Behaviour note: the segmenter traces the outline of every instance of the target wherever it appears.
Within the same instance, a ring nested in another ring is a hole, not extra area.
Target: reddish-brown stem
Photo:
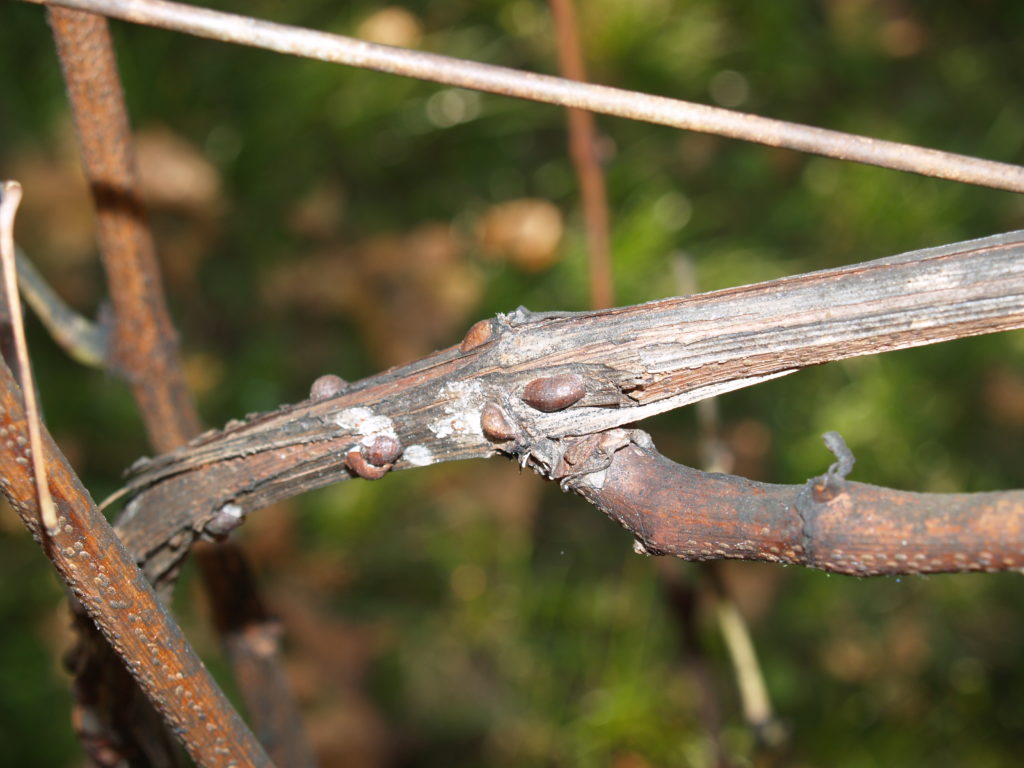
[[[97,508],[47,432],[42,434],[51,492],[58,512],[58,528],[45,539],[40,532],[36,491],[29,465],[27,427],[18,389],[6,364],[0,364],[0,489],[42,546],[62,578],[144,691],[182,741],[195,761],[204,766],[270,766],[269,760],[225,698],[129,554]]]
[[[930,494],[906,492],[846,481],[838,474],[828,474],[802,485],[772,485],[729,475],[709,474],[674,463],[650,447],[631,443],[615,453],[600,483],[568,481],[589,500],[634,534],[639,548],[649,553],[674,555],[693,560],[743,559],[802,565],[836,573],[862,576],[892,574],[998,571],[1024,568],[1024,491],[966,494]]]
[[[570,153],[580,187],[588,252],[590,301],[591,308],[600,309],[613,306],[615,302],[609,231],[610,227],[605,178],[598,157],[597,137],[594,115],[586,110],[568,108],[567,115]],[[559,68],[562,75],[569,80],[585,82],[587,78],[578,34],[576,17],[573,0],[549,0],[556,33]]]
[[[114,53],[105,17],[59,8],[48,9],[78,133],[85,172],[96,202],[101,250],[114,309],[113,340],[108,366],[128,380],[154,450],[165,451],[178,447],[199,431],[199,417],[187,385],[175,333],[164,298],[153,239],[139,198],[131,134]],[[304,744],[302,729],[282,672],[276,668],[278,647],[274,644],[257,669],[248,663],[244,645],[265,622],[262,612],[252,617],[254,632],[224,638],[224,645],[235,668],[247,702],[274,701],[274,706],[250,706],[257,729],[282,765],[309,765],[311,750]],[[209,590],[215,613],[229,611],[239,616],[233,596],[210,583]],[[250,577],[248,568],[239,570],[239,580]],[[244,587],[255,594],[255,584],[250,578]],[[217,559],[216,551],[205,554],[206,561]],[[287,739],[280,736],[287,729],[296,729]],[[161,586],[169,591],[172,582],[168,580]]]
[[[199,431],[199,422],[181,365],[176,336],[165,302],[152,236],[139,197],[129,124],[105,18],[55,7],[48,11],[76,124],[83,164],[96,203],[99,239],[115,317],[109,366],[128,380],[144,421],[150,442],[157,451],[168,451],[182,444]]]

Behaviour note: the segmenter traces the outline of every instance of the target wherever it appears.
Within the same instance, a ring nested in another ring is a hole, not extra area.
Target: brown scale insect
[[[333,374],[326,374],[319,377],[313,382],[310,392],[310,399],[314,402],[319,402],[333,397],[341,393],[348,387],[348,383],[345,379]]]
[[[358,476],[368,480],[380,479],[392,469],[393,463],[402,454],[402,447],[400,441],[393,437],[385,435],[379,435],[368,445],[358,446],[347,452],[345,462],[347,467]]]
[[[393,463],[402,454],[402,447],[400,442],[397,438],[386,435],[379,435],[368,445],[364,445],[362,451],[363,455],[370,464],[377,466],[382,466]]]
[[[469,329],[460,345],[460,352],[466,353],[480,346],[486,342],[491,338],[493,331],[493,323],[492,319],[484,319],[473,324]]]
[[[554,376],[535,379],[526,385],[521,396],[522,401],[537,410],[544,412],[553,412],[563,410],[582,399],[586,393],[585,381],[579,374],[560,374]]]
[[[493,442],[502,442],[514,439],[516,435],[515,430],[500,407],[494,403],[488,402],[482,408],[480,417],[482,433]]]

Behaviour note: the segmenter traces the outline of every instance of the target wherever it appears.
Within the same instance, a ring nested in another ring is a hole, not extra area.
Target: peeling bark
[[[392,469],[401,470],[439,462],[506,454],[563,483],[580,473],[579,468],[617,451],[621,433],[645,450],[645,440],[618,427],[709,397],[774,378],[819,363],[1024,326],[1024,232],[1016,232],[743,287],[610,310],[579,313],[534,313],[522,308],[494,320],[485,336],[476,324],[470,341],[353,384],[329,398],[304,401],[204,434],[179,451],[139,462],[124,492],[130,497],[117,529],[154,580],[173,572],[189,545],[224,505],[237,505],[245,514],[282,498],[353,477],[346,456],[381,435],[398,439],[405,450]],[[542,402],[535,399],[538,379],[573,384]],[[784,528],[804,525],[784,516],[775,521]],[[756,497],[768,491],[752,483],[746,489]],[[685,556],[705,557],[702,544]],[[596,451],[580,438],[596,439]],[[1015,558],[1006,552],[991,562]],[[953,567],[944,560],[934,568]]]

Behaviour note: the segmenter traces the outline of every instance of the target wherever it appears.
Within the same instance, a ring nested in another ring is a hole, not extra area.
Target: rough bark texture
[[[166,307],[155,247],[139,196],[130,130],[105,17],[59,8],[48,9],[76,125],[83,164],[96,204],[99,240],[114,310],[113,338],[108,365],[129,382],[144,419],[150,443],[159,451],[173,450],[201,430],[179,359],[177,338]]]
[[[673,555],[692,560],[745,559],[807,566],[835,573],[864,576],[890,574],[995,571],[1024,568],[1024,491],[966,494],[929,494],[905,492],[847,481],[836,468],[801,485],[775,485],[722,474],[709,474],[677,464],[656,452],[644,433],[618,430],[577,443],[576,453],[591,462],[588,473],[572,474],[566,483],[634,534],[638,553]]]
[[[134,562],[46,432],[44,437],[50,489],[59,514],[59,530],[49,537],[40,532],[34,480],[29,467],[26,424],[18,388],[7,366],[0,362],[0,488],[40,544],[80,604],[170,726],[180,736],[193,759],[206,766],[269,765],[268,759],[236,714]],[[148,742],[126,753],[122,744],[87,743],[97,760],[108,754],[124,759],[149,759],[151,749],[159,750],[160,742]]]
[[[225,521],[240,523],[245,514],[280,499],[353,476],[347,453],[381,435],[397,437],[404,451],[393,467],[403,469],[444,461],[506,453],[550,476],[564,459],[570,438],[595,434],[720,393],[757,383],[813,364],[1024,326],[1024,233],[1017,232],[739,288],[604,311],[539,314],[521,309],[491,321],[487,335],[474,325],[473,341],[356,383],[332,398],[297,403],[203,435],[179,451],[139,463],[126,491],[132,496],[118,524],[129,547],[145,558],[147,572],[155,579],[172,570],[195,536],[211,525],[219,533]],[[522,401],[532,381],[557,376],[580,378],[584,393],[560,410],[545,412]]]
[[[49,14],[76,125],[85,173],[95,200],[100,245],[114,311],[106,367],[129,382],[152,448],[161,452],[175,449],[200,432],[200,421],[186,381],[176,335],[165,301],[155,247],[138,190],[131,132],[106,19],[92,14],[50,7]],[[261,611],[252,617],[250,630],[221,638],[249,705],[263,698],[276,704],[250,707],[256,728],[279,762],[299,767],[314,764],[283,674],[277,667],[277,644],[259,644],[259,650],[245,648],[248,640],[276,625]],[[109,720],[113,730],[107,741],[137,728],[140,703],[126,693],[113,696],[108,691],[130,691],[128,681],[119,679],[119,665],[83,625],[81,645],[73,655],[77,660],[76,690],[82,723]],[[237,594],[255,595],[255,585],[247,568],[235,568],[234,592],[224,591],[220,582],[206,585],[216,612],[230,612],[240,622],[237,605],[256,606],[258,598],[236,604]],[[218,572],[209,562],[221,556],[214,550],[205,550],[203,575]],[[230,570],[242,555],[233,551],[218,570]],[[159,585],[165,598],[169,598],[174,579],[166,578]],[[143,745],[162,739],[139,732],[134,738]],[[161,764],[153,749],[150,764]],[[297,729],[287,738],[282,733],[289,728]],[[254,656],[261,656],[260,665],[250,663]]]

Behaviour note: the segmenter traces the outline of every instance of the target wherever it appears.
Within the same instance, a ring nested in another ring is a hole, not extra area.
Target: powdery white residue
[[[237,519],[241,519],[244,514],[243,508],[240,505],[230,502],[225,504],[218,509],[217,514]]]
[[[356,407],[341,411],[334,416],[334,422],[340,427],[362,436],[362,442],[366,443],[368,439],[381,435],[385,435],[397,438],[392,419],[383,415],[375,414],[371,409],[363,407]]]
[[[429,428],[439,439],[466,434],[483,435],[480,423],[480,413],[484,400],[483,386],[477,381],[467,382],[448,382],[438,396],[451,402],[443,408],[445,416],[430,424]]]
[[[402,458],[409,463],[415,466],[424,466],[434,463],[434,458],[432,452],[427,446],[420,444],[409,446],[403,453]]]
[[[429,425],[430,430],[439,438],[446,438],[453,434],[455,430],[455,426],[450,423],[450,420],[442,420]]]

